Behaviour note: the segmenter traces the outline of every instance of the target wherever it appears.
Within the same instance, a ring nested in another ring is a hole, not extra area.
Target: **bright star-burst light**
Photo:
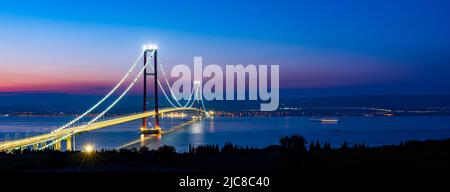
[[[94,148],[95,149],[93,145],[89,144],[88,144],[84,146],[84,152],[89,153],[90,153],[94,152]]]

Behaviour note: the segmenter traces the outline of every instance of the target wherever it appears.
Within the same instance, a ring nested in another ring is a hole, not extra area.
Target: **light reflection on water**
[[[309,121],[310,117],[284,117],[234,118],[215,117],[191,124],[170,134],[159,137],[151,136],[141,136],[138,131],[141,121],[135,121],[79,135],[74,138],[78,151],[86,143],[94,143],[97,148],[113,149],[133,141],[137,141],[136,147],[145,145],[151,149],[164,145],[170,145],[176,147],[180,151],[186,151],[189,145],[212,144],[222,145],[228,141],[242,146],[263,147],[277,143],[280,137],[295,134],[303,135],[308,140],[328,141],[335,146],[339,146],[345,141],[349,143],[365,143],[371,145],[396,144],[406,140],[417,140],[450,138],[450,117],[443,116],[441,117],[339,117],[339,123],[331,124],[325,124]],[[69,117],[0,117],[0,141],[16,139],[39,134],[43,132],[47,132],[63,124],[72,118]],[[180,119],[162,118],[161,127],[167,129],[183,123],[188,119]],[[65,148],[64,141],[61,148]]]

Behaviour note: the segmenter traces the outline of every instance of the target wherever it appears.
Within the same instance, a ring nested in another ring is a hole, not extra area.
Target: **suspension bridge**
[[[190,111],[200,115],[193,117],[210,117],[206,109],[201,94],[201,85],[199,81],[194,81],[192,91],[188,100],[184,105],[180,103],[171,89],[168,79],[165,74],[162,64],[158,62],[157,56],[158,52],[156,45],[146,45],[128,71],[120,80],[105,96],[83,113],[72,120],[48,133],[38,135],[0,143],[0,151],[8,151],[24,149],[42,150],[52,148],[52,149],[61,150],[61,142],[66,142],[66,150],[74,150],[72,138],[78,134],[97,130],[132,121],[142,119],[142,125],[138,130],[143,135],[151,134],[158,135],[165,134],[165,131],[160,127],[159,118],[161,114],[182,111]],[[141,112],[122,116],[106,120],[101,119],[124,98],[135,85],[142,75],[143,79],[143,107]],[[93,111],[100,108],[101,105],[111,99],[119,89],[126,81],[135,69],[143,56],[143,65],[138,71],[135,77],[117,97],[99,113],[94,114]],[[154,79],[154,109],[150,111],[147,108],[148,103],[147,92],[147,77],[151,75]],[[158,90],[160,90],[171,107],[159,109]],[[164,80],[162,84],[158,77],[158,65],[162,73]],[[147,117],[153,117],[155,121],[153,125],[148,121]],[[93,118],[85,122],[81,120],[89,116],[90,114]],[[168,92],[163,88],[164,82],[168,88]],[[199,107],[194,107],[195,102]]]

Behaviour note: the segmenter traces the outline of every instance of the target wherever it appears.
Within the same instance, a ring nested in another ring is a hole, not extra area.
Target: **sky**
[[[128,69],[139,53],[143,44],[158,43],[160,61],[168,71],[176,64],[193,65],[193,56],[202,56],[204,64],[235,64],[280,65],[280,87],[303,94],[314,93],[329,95],[383,94],[450,94],[450,1],[402,0],[376,0],[356,1],[344,0],[288,1],[284,0],[268,1],[219,1],[200,0],[196,1],[170,0],[164,1],[139,0],[121,1],[54,0],[30,1],[0,0],[0,92],[42,91],[87,94],[105,94]]]

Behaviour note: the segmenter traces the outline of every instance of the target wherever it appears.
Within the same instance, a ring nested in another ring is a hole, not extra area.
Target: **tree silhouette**
[[[316,141],[316,145],[315,143],[316,151],[321,151],[322,149],[322,148],[319,141],[317,139]]]
[[[306,146],[305,148],[306,141],[303,136],[295,135],[288,137],[282,137],[279,142],[282,147],[286,149],[291,151],[306,152]]]
[[[341,147],[342,150],[347,150],[348,148],[348,144],[345,140]]]
[[[309,151],[312,151],[310,152],[315,151],[315,147],[314,142],[310,142],[309,149]]]
[[[327,142],[325,142],[323,149],[325,151],[330,151],[331,149],[331,144]]]

